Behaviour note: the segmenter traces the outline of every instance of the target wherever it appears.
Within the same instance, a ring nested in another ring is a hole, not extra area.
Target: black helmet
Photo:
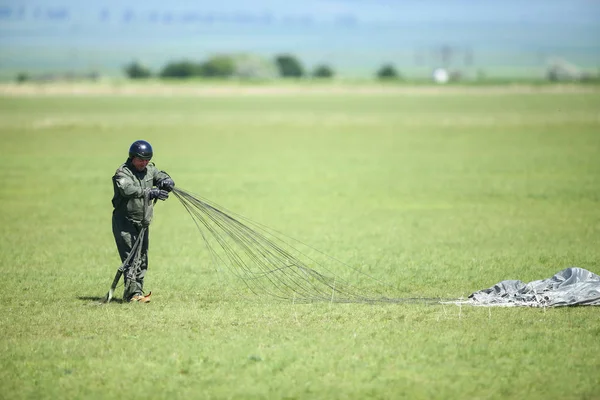
[[[130,146],[129,153],[129,158],[137,157],[146,160],[150,160],[153,155],[153,150],[151,145],[147,141],[141,140],[137,140]]]

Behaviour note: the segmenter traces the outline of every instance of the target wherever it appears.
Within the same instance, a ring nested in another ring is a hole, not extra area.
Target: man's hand
[[[174,181],[170,178],[165,178],[158,183],[158,188],[159,188],[168,192],[171,192],[175,186],[175,185]]]
[[[153,188],[148,191],[148,196],[149,200],[152,200],[156,198],[163,201],[167,199],[169,197],[169,193],[165,190],[162,190],[158,188]]]

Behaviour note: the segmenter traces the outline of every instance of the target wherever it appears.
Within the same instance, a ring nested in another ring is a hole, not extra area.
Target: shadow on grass
[[[97,303],[101,304],[105,304],[104,302],[105,296],[78,296],[77,299],[80,300],[84,301]],[[111,303],[117,303],[121,304],[124,303],[124,300],[120,298],[114,298],[114,297],[111,299]]]

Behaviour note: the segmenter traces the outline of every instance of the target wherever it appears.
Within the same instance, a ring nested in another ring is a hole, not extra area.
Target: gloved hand
[[[165,178],[158,183],[158,188],[163,189],[161,190],[166,190],[167,192],[171,192],[175,186],[175,185],[174,181],[170,178]]]
[[[158,188],[153,188],[148,190],[148,196],[149,200],[152,200],[156,198],[163,201],[167,199],[169,197],[169,193],[165,190],[162,190]]]

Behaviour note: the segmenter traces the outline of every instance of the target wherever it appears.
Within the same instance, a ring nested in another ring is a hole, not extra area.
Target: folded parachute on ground
[[[582,268],[573,267],[564,269],[550,278],[524,283],[519,280],[507,280],[500,282],[489,288],[475,292],[469,296],[469,300],[459,303],[484,306],[517,306],[540,307],[552,307],[582,305],[600,305],[600,276]]]

